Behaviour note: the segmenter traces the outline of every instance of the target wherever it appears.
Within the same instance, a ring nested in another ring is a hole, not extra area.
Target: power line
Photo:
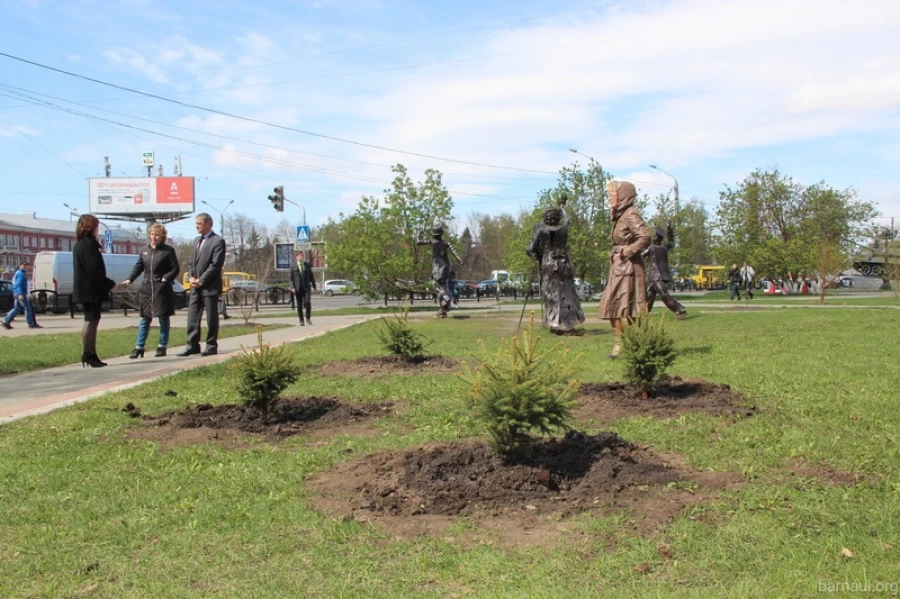
[[[108,82],[75,73],[5,53],[0,52],[0,56],[37,67],[94,83],[193,109],[270,127],[342,143],[435,160],[510,171],[543,174],[557,174],[552,172],[473,162],[402,150],[313,132],[214,109],[198,105],[192,104]]]
[[[0,121],[6,123],[9,127],[25,137],[48,153],[86,179],[88,177],[72,165],[43,145],[27,134],[19,128],[0,117]]]
[[[127,114],[75,101],[57,97],[52,95],[0,83],[0,88],[5,88],[15,95],[15,99],[24,100],[31,104],[40,103],[58,110],[65,110],[59,106],[28,95],[33,94],[89,109],[170,128],[208,136],[220,139],[288,152],[335,160],[368,166],[373,166],[390,169],[393,165],[348,159],[336,156],[299,150],[271,144],[267,144],[230,136],[207,132],[177,125],[173,125],[152,119]],[[489,175],[455,173],[451,171],[442,171],[442,174],[507,181],[516,180],[512,178]],[[426,169],[409,169],[416,171],[422,171]]]

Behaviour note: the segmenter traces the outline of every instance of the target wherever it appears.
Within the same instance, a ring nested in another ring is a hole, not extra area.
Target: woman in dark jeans
[[[108,365],[99,359],[96,350],[96,341],[102,303],[110,298],[110,292],[116,288],[116,283],[106,276],[106,270],[98,237],[100,223],[96,216],[85,214],[80,217],[76,226],[76,243],[73,249],[73,262],[74,278],[73,303],[81,304],[84,314],[84,322],[82,333],[83,354],[81,360],[82,366],[99,367]]]
[[[177,254],[174,248],[166,243],[168,230],[161,223],[154,223],[149,228],[148,234],[151,244],[143,248],[128,279],[122,283],[122,287],[126,288],[143,273],[144,279],[139,294],[139,308],[141,319],[139,323],[136,345],[129,358],[143,358],[145,345],[153,318],[157,316],[160,327],[159,338],[155,357],[166,357],[170,328],[170,318],[175,312],[175,298],[172,283],[177,280],[180,270]]]

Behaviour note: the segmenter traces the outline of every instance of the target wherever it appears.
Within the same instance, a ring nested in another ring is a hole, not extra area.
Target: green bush
[[[636,319],[633,323],[625,325],[622,336],[622,352],[620,357],[623,362],[625,378],[627,382],[641,390],[645,398],[648,398],[669,367],[675,362],[677,355],[675,343],[664,318],[653,319],[645,315]]]
[[[244,349],[243,354],[234,358],[229,366],[233,374],[235,385],[244,403],[261,411],[266,418],[278,400],[278,395],[288,386],[297,380],[301,369],[285,345],[274,348],[263,344],[262,327],[257,327],[259,349],[251,350]]]
[[[469,392],[474,417],[486,423],[494,448],[501,454],[508,455],[527,441],[532,430],[545,435],[556,430],[569,430],[568,424],[577,394],[578,384],[573,375],[573,368],[580,357],[571,358],[561,342],[542,354],[537,351],[541,337],[534,333],[534,312],[532,312],[529,326],[520,336],[502,340],[502,345],[495,355],[486,357],[474,372],[467,368],[467,375],[459,375],[470,385]]]
[[[377,334],[384,347],[394,355],[400,356],[407,361],[412,361],[423,354],[425,346],[425,338],[411,328],[408,322],[409,305],[405,302],[403,306],[395,315],[381,319],[384,326]]]

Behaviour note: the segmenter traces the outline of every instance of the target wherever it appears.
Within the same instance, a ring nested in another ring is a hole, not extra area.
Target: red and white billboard
[[[112,215],[147,214],[185,214],[194,212],[194,177],[147,177],[145,178],[89,178],[89,210],[93,213]]]

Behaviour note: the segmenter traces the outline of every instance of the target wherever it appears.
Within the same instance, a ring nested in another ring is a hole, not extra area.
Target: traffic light
[[[274,193],[268,196],[269,201],[271,201],[276,211],[283,212],[284,210],[284,197],[283,186],[279,186],[274,188]]]

